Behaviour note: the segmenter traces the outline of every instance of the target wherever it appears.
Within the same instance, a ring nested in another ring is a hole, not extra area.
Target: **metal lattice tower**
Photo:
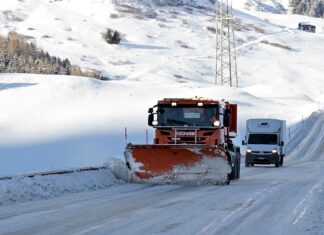
[[[217,23],[216,32],[216,73],[215,84],[225,86],[227,85],[231,87],[238,87],[237,68],[236,61],[235,42],[233,21],[234,21],[232,10],[232,0],[218,0],[216,3],[216,25]]]

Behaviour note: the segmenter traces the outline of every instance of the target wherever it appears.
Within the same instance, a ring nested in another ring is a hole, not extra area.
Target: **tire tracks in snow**
[[[265,179],[268,174],[271,181],[262,189],[249,195],[241,206],[232,211],[220,220],[216,218],[202,228],[196,235],[209,234],[258,234],[262,233],[269,234],[302,234],[311,233],[315,230],[307,222],[304,226],[301,220],[305,220],[306,215],[314,213],[316,214],[317,210],[314,206],[317,196],[323,191],[324,181],[324,174],[322,169],[324,168],[324,151],[323,147],[324,139],[324,128],[322,124],[324,113],[320,113],[319,117],[314,124],[312,129],[306,139],[302,141],[300,147],[303,151],[292,151],[294,158],[290,158],[285,168],[275,170],[271,172],[267,170],[253,174],[252,170],[248,171],[250,180]],[[314,225],[322,223],[320,216],[312,216],[312,221],[319,217],[319,222]],[[298,224],[305,227],[303,231],[295,229]],[[277,182],[275,178],[277,172],[278,176]],[[261,229],[259,224],[264,224]]]
[[[293,181],[283,181],[271,182],[266,186],[253,193],[249,194],[243,204],[231,212],[220,220],[217,218],[212,221],[205,226],[197,235],[218,234],[256,234],[253,229],[250,232],[249,229],[255,227],[256,221],[261,220],[261,224],[274,214],[274,206],[276,202],[281,202],[285,200],[285,194],[293,195],[296,191],[295,187],[296,181],[303,179],[305,176],[304,174],[299,176]],[[281,203],[277,205],[281,208]],[[245,231],[246,227],[249,231]],[[286,188],[290,190],[284,189]]]

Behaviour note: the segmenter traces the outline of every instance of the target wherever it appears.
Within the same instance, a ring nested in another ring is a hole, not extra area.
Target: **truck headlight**
[[[220,125],[221,125],[219,120],[215,120],[213,124],[215,127],[220,127]]]
[[[276,154],[277,153],[277,149],[273,149],[272,152],[272,154]]]
[[[156,120],[152,121],[152,125],[155,126],[159,125],[158,124],[158,122],[159,121]]]
[[[247,153],[251,153],[252,151],[252,149],[248,148],[246,150]]]

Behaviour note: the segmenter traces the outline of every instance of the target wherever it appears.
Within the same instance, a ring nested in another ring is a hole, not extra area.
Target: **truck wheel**
[[[231,180],[231,173],[227,175],[227,178],[225,182],[226,185],[229,185]]]
[[[238,155],[237,165],[236,172],[236,179],[239,179],[240,177],[240,160]]]
[[[235,179],[239,179],[240,175],[240,149],[237,147],[234,148],[235,162]]]
[[[233,168],[232,166],[232,170],[230,174],[230,178],[231,180],[235,180],[236,176],[236,163]]]
[[[240,170],[241,160],[241,156],[239,152],[235,153],[237,154],[237,166],[236,170],[237,170],[236,178],[239,179],[240,177]]]

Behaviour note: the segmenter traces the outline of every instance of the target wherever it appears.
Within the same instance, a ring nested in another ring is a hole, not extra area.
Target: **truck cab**
[[[272,119],[249,119],[246,123],[246,133],[245,140],[243,140],[241,144],[246,145],[246,151],[245,166],[247,167],[254,166],[254,164],[273,164],[278,167],[283,165],[283,159],[285,155],[285,149],[286,123],[284,120]]]

